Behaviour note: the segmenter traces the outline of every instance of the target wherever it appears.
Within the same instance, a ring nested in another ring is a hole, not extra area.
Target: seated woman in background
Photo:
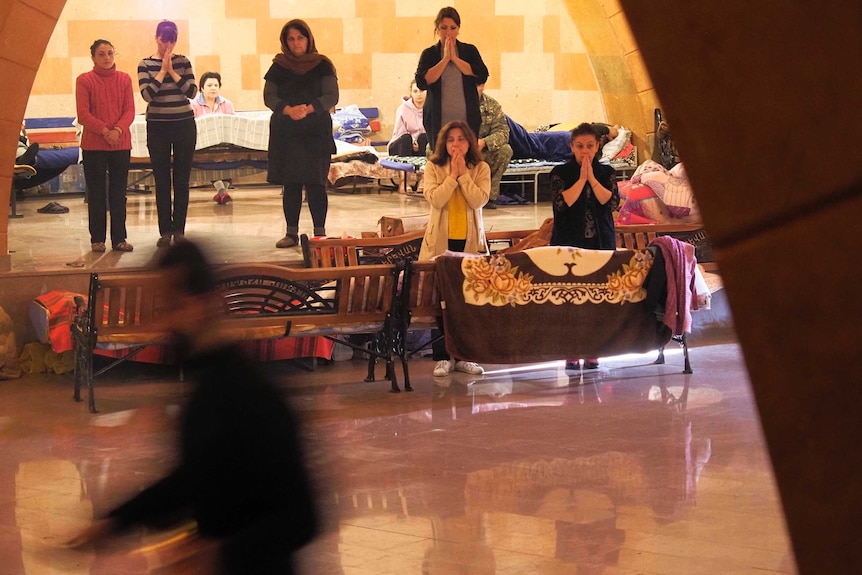
[[[191,104],[194,111],[195,118],[211,114],[235,114],[235,110],[233,104],[228,100],[220,95],[219,91],[221,87],[221,77],[218,72],[208,71],[201,76],[200,83],[200,90],[197,96],[191,100]]]
[[[218,72],[208,71],[201,76],[199,94],[190,100],[196,118],[212,114],[235,114],[234,106],[230,101],[220,95],[221,77]],[[226,186],[221,179],[213,183],[217,191],[212,200],[222,206],[233,200],[226,190]]]
[[[395,156],[425,156],[428,140],[423,123],[423,109],[427,92],[417,87],[415,80],[410,82],[410,97],[403,97],[403,101],[396,110],[395,123],[392,136],[388,144],[388,154]]]

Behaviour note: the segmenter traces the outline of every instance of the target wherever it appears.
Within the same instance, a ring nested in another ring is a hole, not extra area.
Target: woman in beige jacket
[[[424,196],[431,206],[431,212],[420,253],[419,260],[428,260],[448,250],[471,253],[484,251],[484,230],[482,220],[482,208],[488,201],[490,190],[490,168],[482,159],[475,135],[465,122],[455,121],[449,123],[441,129],[435,150],[425,167],[424,174],[425,185]]]
[[[437,136],[435,149],[426,165],[424,173],[425,184],[424,195],[432,207],[420,252],[419,261],[428,260],[447,251],[478,253],[485,250],[485,242],[482,215],[482,207],[488,202],[490,191],[490,168],[482,159],[475,134],[465,122],[455,121],[446,124]],[[456,360],[453,364],[443,342],[434,331],[433,359],[437,362],[434,371],[434,377],[446,377],[452,369],[475,375],[484,373],[483,368],[475,363]]]

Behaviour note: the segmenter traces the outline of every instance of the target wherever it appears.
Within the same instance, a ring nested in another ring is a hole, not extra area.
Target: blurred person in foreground
[[[224,340],[217,328],[223,317],[223,305],[208,261],[199,247],[187,241],[169,247],[156,266],[163,273],[163,293],[169,294],[167,317],[181,357],[194,385],[179,421],[179,464],[172,473],[113,510],[68,543],[73,548],[121,533],[134,525],[166,526],[166,521],[195,520],[197,532],[186,550],[175,552],[176,557],[191,554],[186,564],[199,570],[206,558],[217,557],[211,572],[221,575],[293,575],[293,553],[310,541],[318,531],[318,514],[300,445],[299,422],[269,379],[233,344]]]

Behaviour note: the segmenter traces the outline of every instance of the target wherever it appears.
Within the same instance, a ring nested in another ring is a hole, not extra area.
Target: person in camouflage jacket
[[[484,84],[479,84],[477,88],[479,96],[481,119],[481,124],[478,136],[478,146],[484,157],[484,161],[489,164],[491,171],[491,187],[489,203],[484,208],[491,209],[496,209],[496,201],[500,193],[500,181],[514,152],[508,142],[509,138],[509,127],[504,113],[500,104],[494,99],[484,93]]]

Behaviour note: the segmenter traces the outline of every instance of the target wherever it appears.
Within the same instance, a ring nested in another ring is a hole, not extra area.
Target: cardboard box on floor
[[[424,230],[429,220],[429,214],[422,214],[423,215],[389,217],[385,216],[381,217],[379,221],[381,237],[386,237],[402,235],[409,232],[419,230]]]

